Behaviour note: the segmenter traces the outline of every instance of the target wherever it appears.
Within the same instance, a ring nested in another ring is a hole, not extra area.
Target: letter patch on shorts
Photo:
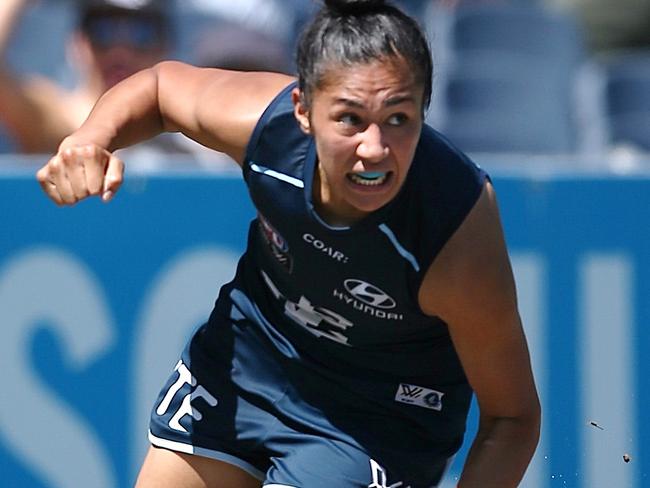
[[[403,383],[398,386],[398,388],[395,399],[398,402],[410,404],[433,410],[440,411],[442,410],[442,398],[445,393],[423,387]]]
[[[197,397],[202,399],[211,407],[217,406],[218,400],[212,395],[202,386],[197,383],[197,381],[183,362],[179,361],[174,369],[178,374],[178,379],[168,390],[165,396],[156,409],[156,413],[161,416],[167,413],[171,405],[174,398],[185,385],[189,385],[193,388],[189,393],[185,394],[179,407],[169,421],[169,425],[172,429],[184,432],[188,432],[180,423],[180,419],[187,415],[198,421],[202,420],[202,415],[200,411],[191,404]]]

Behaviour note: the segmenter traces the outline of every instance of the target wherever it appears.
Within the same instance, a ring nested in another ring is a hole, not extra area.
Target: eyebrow
[[[383,105],[387,107],[398,105],[405,102],[410,102],[415,103],[415,98],[409,95],[402,96],[395,96],[390,98],[385,101]],[[342,104],[354,108],[362,109],[366,107],[364,105],[361,101],[343,97],[335,99],[334,104]]]

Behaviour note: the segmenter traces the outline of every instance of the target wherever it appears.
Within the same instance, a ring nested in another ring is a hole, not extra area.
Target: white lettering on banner
[[[634,358],[635,348],[633,331],[634,289],[634,272],[631,258],[623,254],[584,254],[579,263],[579,276],[581,293],[578,298],[581,330],[577,359],[580,369],[581,386],[579,400],[581,417],[586,423],[590,420],[597,420],[605,425],[605,432],[590,428],[580,429],[581,442],[584,447],[583,468],[584,486],[592,487],[601,486],[638,487],[637,472],[621,461],[624,453],[637,452],[639,440],[634,419],[639,419],[634,396],[635,369],[630,367],[630,361]]]
[[[4,259],[0,263],[0,368],[10,380],[4,383],[0,403],[0,440],[9,455],[9,482],[13,481],[15,463],[20,463],[28,474],[47,487],[118,487],[116,468],[108,452],[116,445],[102,442],[90,423],[54,393],[35,372],[29,348],[31,339],[42,323],[58,336],[65,359],[76,370],[85,370],[115,346],[116,330],[100,284],[74,256],[44,247]],[[613,451],[638,449],[638,414],[635,410],[636,393],[634,379],[634,347],[629,345],[635,325],[635,285],[636,262],[627,254],[602,255],[584,254],[578,257],[577,288],[568,290],[578,303],[579,318],[577,342],[585,345],[578,357],[582,381],[579,386],[582,408],[600,409],[595,414],[580,409],[581,417],[607,417],[605,433],[591,428],[578,434],[578,450],[588,461],[576,487],[583,487],[617,459],[622,465],[613,465],[612,476],[627,467]],[[231,278],[238,256],[221,249],[182,253],[165,267],[146,290],[146,296],[133,325],[134,333],[127,346],[133,351],[130,396],[134,403],[129,412],[128,441],[125,451],[134,471],[138,468],[147,445],[145,432],[151,406],[169,370],[193,328],[206,319],[220,285]],[[548,288],[552,286],[552,269],[542,254],[535,253],[513,257],[521,306],[535,370],[544,370],[553,358],[539,355],[553,352],[540,340],[547,335],[546,314]],[[540,487],[550,487],[549,460],[542,455],[543,470],[533,479],[542,481]],[[628,469],[621,478],[631,488],[641,486],[640,472]],[[306,317],[328,314],[307,302],[297,303]],[[373,483],[378,486],[388,485],[378,466]],[[540,393],[543,399],[549,391],[545,381],[540,381]],[[108,399],[107,407],[119,406],[123,399]],[[608,332],[598,337],[590,336],[596,330],[617,333],[615,338]],[[550,441],[541,454],[552,454]],[[542,330],[530,331],[536,320]],[[604,347],[612,352],[608,355],[598,352]],[[601,441],[604,434],[609,438],[605,446]],[[329,319],[338,324],[335,314]],[[617,416],[612,424],[612,410]]]
[[[192,406],[192,402],[198,398],[202,399],[211,407],[215,407],[218,403],[217,399],[211,394],[201,385],[197,385],[197,381],[183,362],[179,361],[174,370],[180,374],[177,381],[171,385],[163,399],[156,410],[156,414],[161,416],[167,413],[171,403],[176,395],[184,385],[196,386],[197,387],[185,395],[179,408],[171,418],[168,424],[172,429],[183,432],[188,432],[180,423],[181,419],[188,415],[198,421],[202,420],[203,416],[200,411]]]
[[[135,365],[132,377],[133,404],[129,434],[131,440],[130,444],[131,478],[135,479],[149,444],[146,437],[152,407],[173,366],[177,362],[180,352],[195,328],[205,322],[211,311],[220,286],[232,279],[238,261],[239,255],[226,248],[215,246],[206,246],[186,250],[162,267],[149,286],[137,316],[131,364]]]
[[[529,348],[532,366],[542,403],[542,412],[549,412],[551,407],[548,396],[543,393],[548,391],[548,369],[549,361],[547,353],[548,349],[548,311],[545,305],[548,301],[548,278],[547,274],[548,264],[543,255],[537,252],[520,252],[511,254],[511,260],[517,286],[517,292],[520,313]],[[521,483],[522,487],[543,487],[547,486],[547,480],[552,479],[548,460],[551,453],[549,447],[550,431],[549,422],[542,422],[541,436],[537,449]]]
[[[13,454],[32,471],[32,475],[48,486],[72,488],[82,487],[111,488],[117,486],[110,456],[94,432],[92,425],[54,395],[35,373],[30,359],[30,342],[35,332],[44,322],[61,340],[67,360],[76,371],[85,369],[115,345],[115,330],[96,278],[72,256],[53,249],[43,248],[10,258],[0,272],[0,310],[2,314],[2,337],[0,341],[0,369],[7,380],[2,385],[3,399],[0,403],[0,435]]]

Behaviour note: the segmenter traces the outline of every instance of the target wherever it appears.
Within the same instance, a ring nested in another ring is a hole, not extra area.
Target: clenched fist
[[[99,195],[105,203],[110,201],[123,182],[124,165],[121,160],[105,149],[93,144],[68,147],[62,149],[53,157],[37,172],[36,176],[45,193],[58,205],[73,205],[84,198],[94,195]]]

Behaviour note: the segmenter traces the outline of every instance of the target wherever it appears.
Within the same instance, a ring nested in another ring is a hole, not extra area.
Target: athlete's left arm
[[[518,311],[515,286],[493,188],[487,181],[477,203],[427,271],[419,295],[420,305],[426,313],[440,317],[448,324],[451,337],[469,381],[475,392],[480,411],[479,429],[470,451],[458,486],[463,488],[516,487],[521,480],[538,442],[541,412],[531,368],[528,350]]]

